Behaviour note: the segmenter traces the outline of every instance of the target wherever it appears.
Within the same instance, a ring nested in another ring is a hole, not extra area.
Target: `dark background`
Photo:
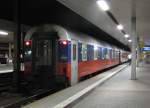
[[[126,50],[130,50],[128,46],[126,46],[103,31],[85,19],[69,9],[61,4],[55,0],[17,0],[20,2],[19,5],[19,9],[18,9],[20,20],[21,23],[24,24],[28,25],[33,26],[39,25],[47,23],[51,24],[52,23],[56,24],[61,25],[68,28],[91,35],[92,36],[97,36],[95,37],[101,40],[117,46],[121,48]],[[15,7],[15,0],[2,0],[0,4],[0,19],[4,19],[12,21],[14,21],[15,17],[16,17],[14,13]]]

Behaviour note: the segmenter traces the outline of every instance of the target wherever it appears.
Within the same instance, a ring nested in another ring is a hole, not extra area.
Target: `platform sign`
[[[143,47],[143,49],[141,50],[146,51],[150,51],[150,47]]]

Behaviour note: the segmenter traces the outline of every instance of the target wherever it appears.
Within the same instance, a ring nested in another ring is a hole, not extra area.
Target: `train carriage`
[[[121,62],[120,57],[121,50],[113,46],[96,39],[91,36],[69,30],[57,25],[44,25],[42,26],[36,27],[32,29],[26,34],[25,41],[25,69],[24,76],[28,79],[36,80],[40,86],[46,87],[51,86],[52,79],[57,76],[61,76],[61,78],[64,77],[70,85],[73,85],[77,83],[81,78],[90,74],[94,73],[112,66],[117,65]]]

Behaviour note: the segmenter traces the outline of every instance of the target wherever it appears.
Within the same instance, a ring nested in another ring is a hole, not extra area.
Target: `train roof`
[[[117,46],[111,45],[109,43],[101,41],[99,38],[99,40],[94,38],[93,36],[90,36],[83,33],[73,31],[65,28],[58,25],[51,24],[47,24],[45,25],[39,26],[31,28],[27,33],[25,37],[25,40],[31,40],[33,35],[34,37],[35,35],[33,34],[38,33],[44,32],[47,33],[52,32],[56,32],[59,38],[59,40],[78,40],[76,41],[81,42],[86,44],[90,44],[102,47],[108,48],[112,48],[118,50],[122,50],[122,49],[115,47]]]

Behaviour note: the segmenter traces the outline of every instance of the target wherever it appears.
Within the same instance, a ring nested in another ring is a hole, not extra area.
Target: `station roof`
[[[117,46],[124,49],[129,50],[127,40],[124,39],[123,35],[120,31],[116,30],[115,25],[108,16],[97,7],[95,3],[96,0],[45,0],[27,0],[21,1],[19,0],[21,4],[20,10],[21,22],[23,24],[34,26],[46,23],[54,23],[77,30],[81,32],[83,32],[101,39]],[[0,5],[0,19],[5,19],[11,21],[13,21],[14,15],[13,11],[14,9],[13,5],[13,1],[9,0],[4,0]],[[112,5],[113,9],[112,14],[113,12],[116,17],[116,18],[123,22],[122,24],[126,24],[125,27],[126,31],[129,33],[131,32],[130,29],[131,28],[130,23],[124,23],[124,20],[117,14],[117,10],[114,9],[115,5]],[[126,12],[124,16],[128,15],[125,17],[126,21],[129,21],[130,17]],[[118,3],[119,3],[119,0],[114,0]],[[112,1],[113,0],[109,0],[111,4]],[[112,4],[115,3],[114,1]],[[123,14],[118,13],[121,15]]]

